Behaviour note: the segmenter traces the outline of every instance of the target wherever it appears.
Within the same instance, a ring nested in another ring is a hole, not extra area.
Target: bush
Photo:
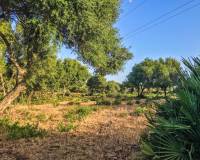
[[[62,123],[61,122],[58,126],[58,130],[61,132],[69,132],[75,129],[76,127],[74,124],[70,123],[69,123],[66,125]]]
[[[200,58],[194,59],[194,64],[184,60],[184,63],[188,68],[190,72],[182,74],[181,79],[181,85],[177,94],[178,99],[171,100],[164,105],[158,107],[156,115],[151,115],[147,116],[150,128],[149,134],[143,141],[141,146],[143,153],[152,159],[169,160],[196,160],[200,159],[200,97],[200,62]]]
[[[147,108],[145,107],[136,107],[134,112],[133,113],[134,116],[139,116],[144,114],[147,113]]]
[[[108,99],[98,99],[96,102],[97,105],[112,105],[113,101],[112,103],[112,100],[111,100],[107,98]]]
[[[112,99],[105,96],[100,96],[102,97],[96,98],[96,104],[99,105],[112,105],[113,104],[113,100]]]
[[[122,102],[122,98],[119,94],[118,96],[116,96],[114,101],[114,105],[120,105]]]
[[[26,138],[37,137],[41,137],[45,135],[46,133],[46,131],[38,128],[37,126],[32,126],[29,124],[28,124],[24,126],[20,126],[17,122],[15,123],[11,123],[9,120],[5,119],[1,119],[0,122],[0,128],[2,132],[6,133],[7,138],[10,139],[17,139]]]
[[[68,112],[65,116],[66,119],[70,122],[74,122],[78,120],[81,120],[90,114],[91,112],[96,111],[97,111],[97,108],[95,107],[78,107]]]
[[[93,112],[96,111],[97,111],[97,107],[77,107],[71,110],[66,113],[65,117],[67,120],[67,125],[66,125],[62,123],[61,122],[58,126],[58,130],[61,132],[68,132],[75,129],[77,126],[73,124],[74,122],[79,121],[83,119]]]
[[[54,107],[60,106],[59,105],[59,99],[58,98],[55,98],[51,99],[51,102]]]

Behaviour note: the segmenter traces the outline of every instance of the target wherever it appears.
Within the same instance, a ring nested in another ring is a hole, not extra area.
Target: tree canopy
[[[65,59],[62,61],[63,60],[58,60],[57,63],[57,68],[56,79],[55,84],[58,83],[59,88],[65,92],[67,88],[70,91],[77,91],[82,92],[80,91],[86,90],[86,85],[87,81],[90,77],[91,76],[86,66],[81,65],[78,61],[70,59]]]
[[[104,76],[100,75],[96,75],[92,76],[88,81],[87,84],[90,94],[100,93],[104,93],[107,85],[107,82]]]
[[[129,85],[130,86],[128,87],[133,86],[137,89],[138,93],[138,96],[143,96],[143,93],[144,89],[149,88],[162,88],[166,95],[166,91],[168,87],[177,85],[178,81],[178,73],[180,70],[180,63],[176,60],[172,58],[168,58],[164,59],[160,58],[159,60],[153,60],[146,58],[145,60],[140,63],[133,66],[132,71],[127,77],[127,81],[125,83]]]
[[[42,76],[45,70],[53,69],[56,63],[51,57],[55,56],[58,50],[62,45],[72,50],[78,55],[79,60],[95,68],[96,73],[103,75],[108,74],[113,74],[121,69],[126,60],[130,59],[131,55],[127,49],[122,44],[117,29],[112,26],[116,21],[119,14],[120,7],[120,0],[115,0],[111,1],[107,0],[100,1],[96,0],[77,0],[73,1],[69,0],[25,0],[2,0],[0,4],[0,43],[4,46],[2,50],[4,58],[11,68],[12,72],[15,74],[15,86],[10,94],[5,97],[0,106],[6,106],[12,102],[23,91],[28,87],[39,86],[33,84],[37,73],[41,75],[40,80],[44,78],[47,75]]]
[[[74,1],[68,0],[38,0],[40,1],[28,0],[24,1],[20,0],[3,0],[1,4],[2,14],[3,19],[9,21],[14,21],[15,23],[19,23],[24,27],[24,22],[28,22],[35,25],[35,27],[46,28],[46,26],[51,27],[51,32],[54,32],[58,43],[63,44],[67,47],[73,49],[78,55],[80,59],[89,64],[95,67],[99,72],[108,73],[114,73],[121,68],[124,63],[124,61],[128,60],[131,56],[127,49],[121,45],[121,41],[119,38],[117,30],[113,26],[119,14],[120,5],[120,1],[118,0],[111,1],[107,0],[100,1],[96,0],[88,1],[78,0]],[[52,40],[54,34],[48,34]],[[32,25],[30,30],[35,30]],[[31,37],[35,39],[35,36]]]

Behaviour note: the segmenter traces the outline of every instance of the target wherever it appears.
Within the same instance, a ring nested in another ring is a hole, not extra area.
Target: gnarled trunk
[[[8,93],[0,103],[0,112],[2,112],[16,99],[22,92],[26,90],[26,86],[24,82],[23,84],[22,82],[18,84],[17,84],[15,88]]]
[[[6,94],[5,82],[4,81],[3,76],[4,75],[0,74],[0,79],[2,87],[3,92],[3,96],[7,95]]]
[[[0,103],[0,113],[4,111],[21,93],[26,90],[26,86],[24,82],[24,78],[26,75],[26,70],[20,66],[16,59],[14,55],[14,52],[10,42],[8,40],[5,34],[0,31],[0,37],[4,42],[7,47],[7,50],[8,58],[10,61],[15,67],[17,71],[16,79],[16,83],[15,88],[14,88],[8,93],[6,95],[2,101]]]

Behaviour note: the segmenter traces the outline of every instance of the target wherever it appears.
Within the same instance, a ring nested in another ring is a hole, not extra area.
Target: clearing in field
[[[96,106],[84,107],[70,106],[66,107],[60,106],[55,107],[50,105],[45,105],[41,106],[19,106],[9,110],[8,112],[4,114],[4,120],[8,118],[11,124],[14,120],[19,122],[18,126],[22,125],[26,126],[27,123],[37,125],[37,132],[32,129],[29,133],[38,133],[39,137],[35,138],[18,139],[17,135],[14,134],[17,129],[16,134],[20,134],[20,128],[11,130],[7,129],[7,135],[2,133],[0,141],[0,156],[2,160],[55,160],[68,160],[105,159],[113,160],[116,159],[134,159],[134,158],[138,151],[138,144],[140,135],[145,128],[145,118],[141,115],[136,115],[133,106],[106,107]],[[21,136],[27,137],[25,132],[22,131]],[[6,130],[2,120],[0,125]],[[10,128],[14,127],[9,124]],[[45,128],[45,131],[41,130]]]

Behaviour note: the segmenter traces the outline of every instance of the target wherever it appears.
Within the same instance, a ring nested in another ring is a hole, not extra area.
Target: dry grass
[[[129,113],[133,112],[134,108],[130,106],[126,106],[116,107],[99,110],[91,114],[79,123],[79,127],[74,131],[67,133],[51,132],[55,131],[59,123],[66,120],[64,117],[65,113],[74,107],[72,106],[65,107],[63,106],[54,107],[50,105],[43,105],[41,106],[18,106],[8,111],[5,115],[14,121],[18,121],[22,124],[30,123],[34,124],[37,123],[39,127],[47,130],[51,133],[48,137],[42,138],[22,139],[13,141],[9,141],[2,138],[0,140],[0,160],[127,160],[135,159],[136,153],[138,149],[138,143],[140,135],[145,130],[146,119],[142,116],[130,116]]]

